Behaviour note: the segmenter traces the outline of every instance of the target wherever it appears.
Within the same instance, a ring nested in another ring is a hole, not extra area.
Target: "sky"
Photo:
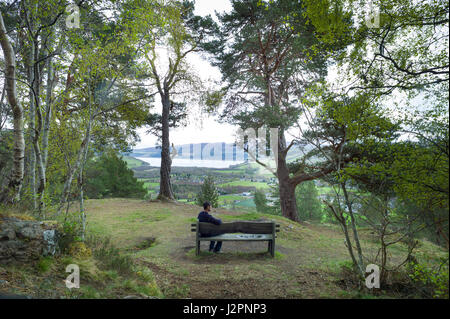
[[[201,114],[197,107],[193,106],[188,118],[189,122],[187,126],[170,130],[170,142],[176,145],[207,142],[205,143],[224,142],[230,143],[234,142],[234,134],[236,127],[229,124],[221,124],[213,117],[203,113]],[[220,71],[216,68],[211,66],[208,61],[204,60],[200,55],[193,53],[188,60],[189,63],[200,77],[205,81],[220,81],[221,77]],[[231,4],[229,0],[196,0],[194,14],[204,16],[210,14],[214,19],[216,10],[219,13],[231,11]],[[143,128],[138,130],[141,141],[133,148],[137,149],[155,146],[157,142],[157,138],[153,135],[145,133],[147,129]],[[155,104],[156,110],[160,110],[161,106],[158,99],[155,99]]]

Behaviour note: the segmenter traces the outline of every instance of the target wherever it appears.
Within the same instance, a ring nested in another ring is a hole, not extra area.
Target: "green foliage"
[[[268,200],[268,206],[267,204],[268,210],[267,208],[267,213],[277,215],[282,215],[280,202],[279,193],[279,189],[278,185],[276,186],[271,186],[270,196],[275,199],[271,200]]]
[[[295,193],[299,215],[300,220],[321,220],[323,213],[321,204],[319,200],[319,195],[316,187],[314,181],[307,181],[297,185]]]
[[[80,221],[80,215],[78,211],[72,212],[68,212],[58,218],[58,222],[62,229],[62,234],[58,240],[58,244],[59,248],[62,253],[68,253],[69,250],[72,244],[75,242],[81,241],[82,225]]]
[[[36,266],[38,271],[41,273],[45,273],[49,271],[52,266],[54,262],[54,261],[53,257],[49,256],[45,257],[41,257],[38,262]]]
[[[449,262],[448,258],[443,260],[441,264],[438,268],[433,269],[426,265],[421,264],[417,263],[410,263],[409,266],[410,273],[409,275],[412,280],[430,295],[435,298],[449,299]]]
[[[12,166],[12,162],[13,156],[12,157],[13,145],[13,141],[12,130],[0,130],[0,185],[3,185],[3,182],[10,170]],[[0,104],[0,110],[4,107]]]
[[[267,203],[267,199],[265,194],[264,191],[257,189],[254,194],[254,202],[256,206],[257,211],[260,213],[267,213],[269,212],[270,208]]]
[[[214,177],[210,175],[205,178],[205,179],[201,187],[201,189],[196,198],[196,203],[200,206],[202,206],[204,202],[208,201],[212,206],[213,207],[218,207],[219,201],[219,194],[217,189],[215,185],[214,178]]]
[[[86,195],[90,198],[120,197],[143,198],[147,192],[144,187],[144,183],[139,181],[135,178],[132,170],[128,168],[126,162],[119,157],[114,153],[103,153],[100,157],[92,159],[87,165],[85,176],[86,184]]]
[[[315,36],[314,27],[307,25],[307,21],[303,15],[303,6],[296,0],[278,0],[267,2],[256,0],[248,1],[232,1],[232,11],[219,15],[220,25],[210,25],[210,32],[212,36],[209,41],[201,45],[212,57],[214,65],[219,67],[226,85],[221,91],[214,94],[208,101],[211,107],[220,100],[228,105],[223,111],[223,118],[244,128],[253,127],[260,127],[263,123],[275,127],[287,128],[294,124],[302,112],[287,96],[298,96],[308,85],[324,76],[326,68],[325,62],[326,50],[321,50],[321,45]],[[297,81],[297,75],[308,73],[308,80]],[[228,34],[234,34],[232,40]]]

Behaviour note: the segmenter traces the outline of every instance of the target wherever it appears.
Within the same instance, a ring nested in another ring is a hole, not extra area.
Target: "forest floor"
[[[195,256],[195,234],[190,229],[190,224],[195,221],[201,208],[181,203],[166,203],[127,199],[101,199],[85,201],[88,220],[88,233],[97,237],[109,237],[113,245],[131,260],[138,274],[135,280],[111,270],[98,270],[97,261],[65,260],[62,264],[80,263],[81,273],[81,288],[75,292],[64,287],[63,279],[68,275],[62,271],[61,260],[48,267],[39,266],[40,271],[35,271],[32,275],[21,267],[3,269],[10,281],[21,283],[15,285],[14,293],[25,293],[32,296],[36,294],[36,286],[39,286],[39,296],[57,298],[62,296],[72,298],[122,298],[127,295],[134,294],[164,298],[353,298],[406,298],[405,294],[394,291],[376,291],[360,290],[350,284],[342,271],[342,265],[349,265],[349,257],[342,233],[336,225],[296,223],[279,216],[250,213],[241,213],[218,209],[211,213],[224,221],[265,219],[274,220],[280,224],[280,231],[277,235],[275,259],[267,254],[267,242],[223,242],[222,254],[208,253],[209,242],[201,242],[201,255]],[[424,239],[416,253],[416,258],[434,264],[445,252]],[[368,231],[360,230],[363,249],[369,257],[377,254],[376,240]],[[406,255],[406,245],[400,244],[393,247],[390,251],[392,261],[399,264]],[[61,274],[51,277],[52,270]],[[47,288],[52,294],[46,294]],[[51,286],[57,282],[57,287]]]

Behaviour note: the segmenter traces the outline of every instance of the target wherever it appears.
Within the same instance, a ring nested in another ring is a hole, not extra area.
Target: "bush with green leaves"
[[[449,299],[449,259],[443,259],[438,267],[431,268],[423,264],[417,263],[409,263],[409,269],[410,271],[409,276],[412,280],[418,287],[420,291],[428,297],[436,298]]]
[[[205,201],[206,203],[206,201],[210,203],[212,207],[218,207],[219,194],[216,186],[214,180],[213,176],[207,176],[202,184],[200,192],[197,195],[196,199],[196,203],[200,206],[202,206]]]
[[[80,221],[80,215],[79,211],[69,211],[65,213],[67,214],[62,215],[57,218],[58,223],[61,227],[61,233],[58,239],[58,247],[62,253],[67,253],[69,249],[71,244],[78,241],[82,241],[81,237],[82,229],[82,224]]]

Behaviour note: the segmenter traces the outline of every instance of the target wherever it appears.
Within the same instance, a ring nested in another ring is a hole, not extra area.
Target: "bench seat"
[[[200,242],[201,241],[265,241],[272,240],[273,237],[272,234],[223,234],[221,235],[214,236],[208,237],[199,237]]]
[[[273,258],[275,254],[275,244],[276,234],[279,230],[279,225],[274,222],[241,221],[229,222],[216,225],[210,223],[198,222],[198,220],[195,224],[191,224],[191,231],[196,232],[196,255],[200,254],[200,241],[268,241],[268,251]]]

